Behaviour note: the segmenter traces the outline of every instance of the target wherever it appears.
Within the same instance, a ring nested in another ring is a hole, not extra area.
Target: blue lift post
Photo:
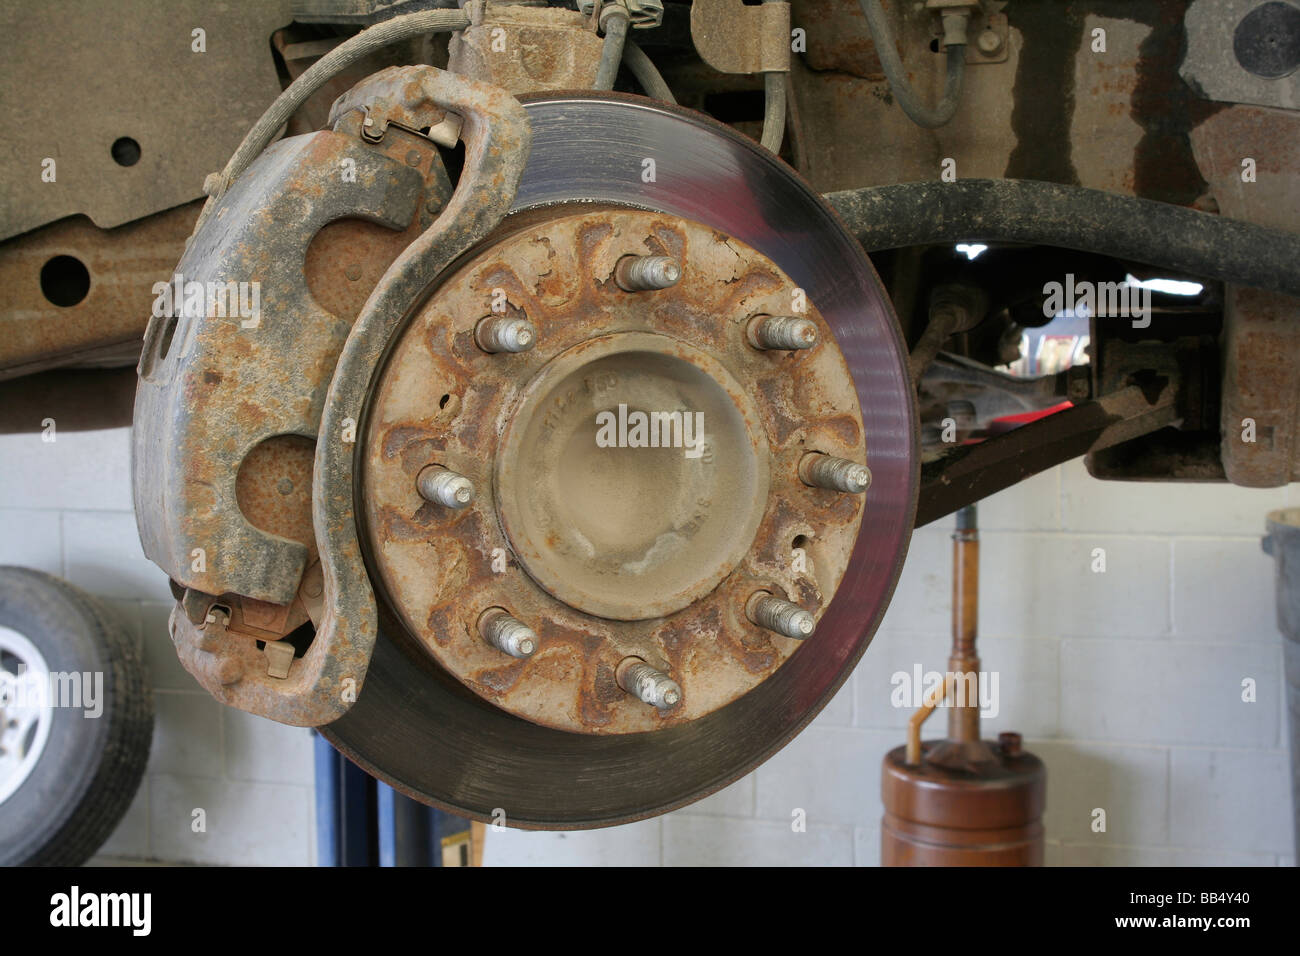
[[[336,751],[319,733],[315,738],[316,820],[319,866],[470,866],[470,821],[416,802],[366,774]]]

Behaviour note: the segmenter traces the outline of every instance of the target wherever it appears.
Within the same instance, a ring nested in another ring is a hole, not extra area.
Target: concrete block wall
[[[1220,485],[1121,484],[1093,481],[1077,461],[1002,493],[981,505],[981,658],[999,677],[999,715],[984,722],[986,735],[1016,729],[1049,766],[1048,863],[1071,865],[1213,864],[1294,865],[1280,640],[1274,621],[1272,563],[1259,546],[1267,510],[1300,504],[1300,487],[1257,492]],[[157,693],[158,725],[145,785],[103,857],[243,864],[310,864],[314,858],[310,734],[220,707],[177,664],[165,629],[169,593],[163,576],[141,554],[131,511],[127,430],[76,434],[0,436],[0,561],[45,569],[106,598],[143,643]],[[817,720],[777,757],[722,792],[674,814],[632,825],[589,832],[551,833],[488,830],[488,864],[877,864],[879,856],[879,763],[885,751],[901,743],[910,708],[892,706],[893,674],[945,669],[949,634],[952,520],[917,531],[894,603],[858,670]],[[191,832],[193,810],[206,810],[207,833]],[[1106,811],[1106,832],[1092,830],[1097,808]],[[1246,679],[1255,681],[1255,702],[1241,700]],[[932,735],[943,731],[942,711],[928,725]],[[791,827],[796,810],[807,823],[801,832]],[[1104,548],[1105,572],[1092,570]]]
[[[315,858],[312,732],[256,718],[216,703],[177,662],[166,623],[172,602],[165,575],[142,555],[132,510],[129,431],[58,432],[50,443],[37,434],[0,436],[0,564],[18,564],[55,574],[104,599],[142,646],[155,691],[155,732],[144,782],[121,824],[100,852],[99,860],[152,860],[230,865],[313,865]]]
[[[1272,561],[1259,547],[1266,511],[1300,502],[1300,487],[1262,491],[1225,486],[1098,482],[1076,461],[1041,475],[981,503],[980,653],[985,668],[999,672],[999,714],[984,721],[985,736],[1016,729],[1048,766],[1047,861],[1050,865],[1294,865],[1280,636],[1275,626]],[[879,863],[880,763],[885,752],[902,743],[910,709],[892,706],[893,674],[945,670],[950,636],[951,518],[917,531],[894,601],[876,637],[851,679],[810,727],[770,761],[721,793],[662,818],[610,830],[560,834],[489,831],[486,856],[488,863],[548,863],[874,865]],[[943,711],[930,718],[927,737],[944,733]],[[1242,680],[1255,681],[1256,700],[1242,701]],[[1105,833],[1092,830],[1097,808],[1105,810]],[[1105,550],[1105,572],[1093,571],[1098,547]],[[800,809],[807,829],[795,832],[793,815]]]

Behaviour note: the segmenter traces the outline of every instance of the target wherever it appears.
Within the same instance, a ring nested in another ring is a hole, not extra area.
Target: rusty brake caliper
[[[169,573],[178,602],[170,621],[182,664],[220,701],[281,722],[314,727],[337,719],[357,699],[377,633],[375,598],[362,562],[353,514],[352,462],[363,400],[379,358],[418,294],[450,263],[491,231],[510,208],[527,158],[531,138],[527,115],[506,91],[423,65],[382,70],[340,98],[331,114],[332,129],[280,141],[265,152],[215,203],[189,244],[146,332],[136,401],[133,458],[136,515],[145,554]],[[457,125],[465,147],[464,170],[453,193],[433,142],[452,142]],[[361,250],[390,265],[360,308]],[[294,639],[315,627],[310,642]]]

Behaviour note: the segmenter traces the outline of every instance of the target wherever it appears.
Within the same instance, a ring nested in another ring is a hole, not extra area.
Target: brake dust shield
[[[361,767],[416,799],[516,827],[573,828],[627,823],[689,803],[739,778],[779,749],[816,715],[850,674],[886,609],[905,555],[916,499],[916,437],[906,353],[885,295],[866,258],[826,205],[781,162],[725,126],[633,96],[553,95],[524,102],[532,129],[531,153],[509,217],[499,231],[444,272],[415,302],[370,385],[349,477],[366,575],[375,585],[380,630],[360,697],[344,715],[320,730]],[[591,414],[601,403],[704,410],[708,467],[663,447],[656,458],[591,454]],[[793,297],[805,298],[822,346],[803,353],[758,351],[743,341],[746,316],[774,313]],[[519,354],[487,354],[473,344],[493,288],[504,289],[505,314],[525,316],[537,325],[537,346]],[[759,588],[815,612],[817,632],[804,641],[760,632],[744,617],[745,596]],[[798,461],[811,450],[868,462],[872,481],[867,495],[846,496],[799,482]],[[501,606],[536,629],[540,647],[530,660],[512,660],[474,635],[477,614]],[[680,677],[681,699],[657,710],[621,692],[613,672],[630,655]],[[626,293],[609,276],[621,256],[671,254],[682,260],[681,288]],[[431,464],[469,476],[480,491],[472,506],[451,513],[419,498],[414,477]],[[808,574],[792,572],[787,557],[801,545],[813,556]],[[346,350],[335,381],[350,371]]]

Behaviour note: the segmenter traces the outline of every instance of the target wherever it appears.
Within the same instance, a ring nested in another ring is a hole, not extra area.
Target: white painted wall
[[[986,668],[999,671],[1000,715],[984,724],[987,735],[1017,729],[1049,766],[1048,861],[1057,864],[1294,864],[1280,637],[1275,627],[1271,560],[1259,548],[1267,510],[1300,503],[1300,487],[1257,492],[1228,486],[1102,483],[1072,462],[982,504],[981,654]],[[127,430],[62,434],[50,445],[36,435],[0,436],[0,561],[49,570],[107,599],[142,639],[157,691],[158,725],[145,787],[103,854],[110,857],[245,864],[309,864],[314,858],[310,735],[218,706],[178,666],[165,629],[169,595],[164,576],[141,555],[131,510]],[[917,532],[894,604],[857,672],[814,724],[769,763],[723,792],[673,815],[625,827],[578,833],[488,832],[488,864],[874,864],[879,860],[879,763],[884,752],[901,743],[908,711],[890,706],[892,673],[945,669],[949,636],[951,519]],[[207,834],[190,833],[191,811],[207,809]],[[1107,810],[1107,833],[1091,832],[1092,809]],[[1257,702],[1241,702],[1241,680],[1257,680]],[[1093,549],[1106,549],[1106,573],[1091,571]],[[791,830],[794,809],[807,812],[806,833]],[[942,712],[932,719],[933,734],[944,726]]]

